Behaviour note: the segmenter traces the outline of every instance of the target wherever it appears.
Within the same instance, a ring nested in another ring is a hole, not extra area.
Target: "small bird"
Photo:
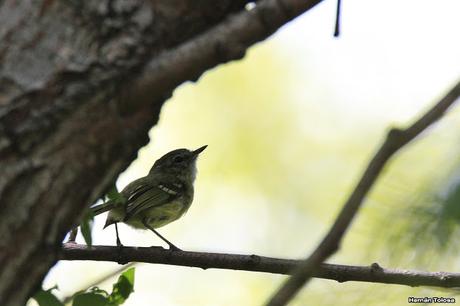
[[[95,215],[109,211],[104,228],[104,229],[110,225],[115,224],[117,240],[117,245],[122,246],[118,233],[117,223],[122,222],[134,228],[141,229],[149,229],[169,245],[170,250],[180,250],[174,245],[156,231],[155,229],[163,226],[178,219],[188,210],[192,203],[194,194],[194,188],[193,184],[196,176],[196,162],[198,155],[208,146],[206,145],[192,151],[185,149],[176,149],[166,154],[156,161],[149,172],[147,176],[137,179],[126,186],[121,192],[123,203],[117,203],[113,200],[107,202],[90,208]]]

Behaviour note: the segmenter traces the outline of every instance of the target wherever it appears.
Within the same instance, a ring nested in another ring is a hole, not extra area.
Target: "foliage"
[[[107,194],[107,197],[109,201],[113,201],[115,203],[119,205],[124,204],[126,200],[123,196],[118,190],[115,184],[113,184],[113,185]]]
[[[108,292],[97,287],[93,287],[86,291],[81,291],[74,294],[73,297],[72,306],[117,306],[123,304],[134,290],[134,284],[135,268],[130,268],[119,276],[117,282],[113,284],[113,288],[110,294]],[[35,294],[34,298],[40,306],[65,306],[52,292],[56,287],[46,290],[41,289]]]
[[[80,225],[80,229],[83,237],[87,245],[90,246],[92,245],[92,229],[94,221],[94,213],[89,209],[84,216],[82,221]],[[106,196],[107,201],[111,201],[118,205],[124,204],[125,200],[123,196],[118,190],[114,183],[109,191]]]
[[[56,285],[55,287],[51,288],[47,290],[40,289],[35,295],[33,298],[35,299],[40,306],[61,306],[65,305],[52,293],[52,290],[57,289]]]
[[[88,209],[85,215],[84,216],[82,221],[80,225],[80,229],[83,237],[87,245],[90,246],[92,245],[92,234],[91,236],[94,219],[94,215],[91,210]]]

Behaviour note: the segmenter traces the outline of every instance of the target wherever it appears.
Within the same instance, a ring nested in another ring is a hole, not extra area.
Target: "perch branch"
[[[127,262],[138,262],[193,267],[205,269],[213,268],[282,274],[290,274],[302,261],[298,260],[273,258],[255,255],[250,255],[215,253],[180,251],[171,251],[160,247],[156,248],[148,247],[124,247],[120,253],[118,247],[108,246],[89,246],[72,243],[65,243],[59,256],[60,260],[85,260],[118,262],[123,264]],[[313,277],[338,281],[338,282],[355,281],[413,286],[429,286],[449,288],[460,287],[460,273],[436,272],[427,272],[410,270],[388,269],[383,268],[374,263],[369,266],[355,266],[331,264],[322,264],[313,272]]]

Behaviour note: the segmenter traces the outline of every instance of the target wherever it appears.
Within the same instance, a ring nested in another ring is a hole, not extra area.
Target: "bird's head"
[[[172,175],[180,178],[186,180],[194,180],[196,175],[196,161],[199,154],[206,149],[207,145],[205,145],[193,151],[186,149],[177,149],[170,152],[166,154],[156,161],[152,167],[149,174],[156,173],[161,173],[167,175]]]

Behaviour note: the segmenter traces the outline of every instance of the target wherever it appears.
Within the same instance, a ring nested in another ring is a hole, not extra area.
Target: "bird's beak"
[[[203,151],[206,149],[207,145],[205,145],[193,151],[193,153],[196,157],[197,156]]]

